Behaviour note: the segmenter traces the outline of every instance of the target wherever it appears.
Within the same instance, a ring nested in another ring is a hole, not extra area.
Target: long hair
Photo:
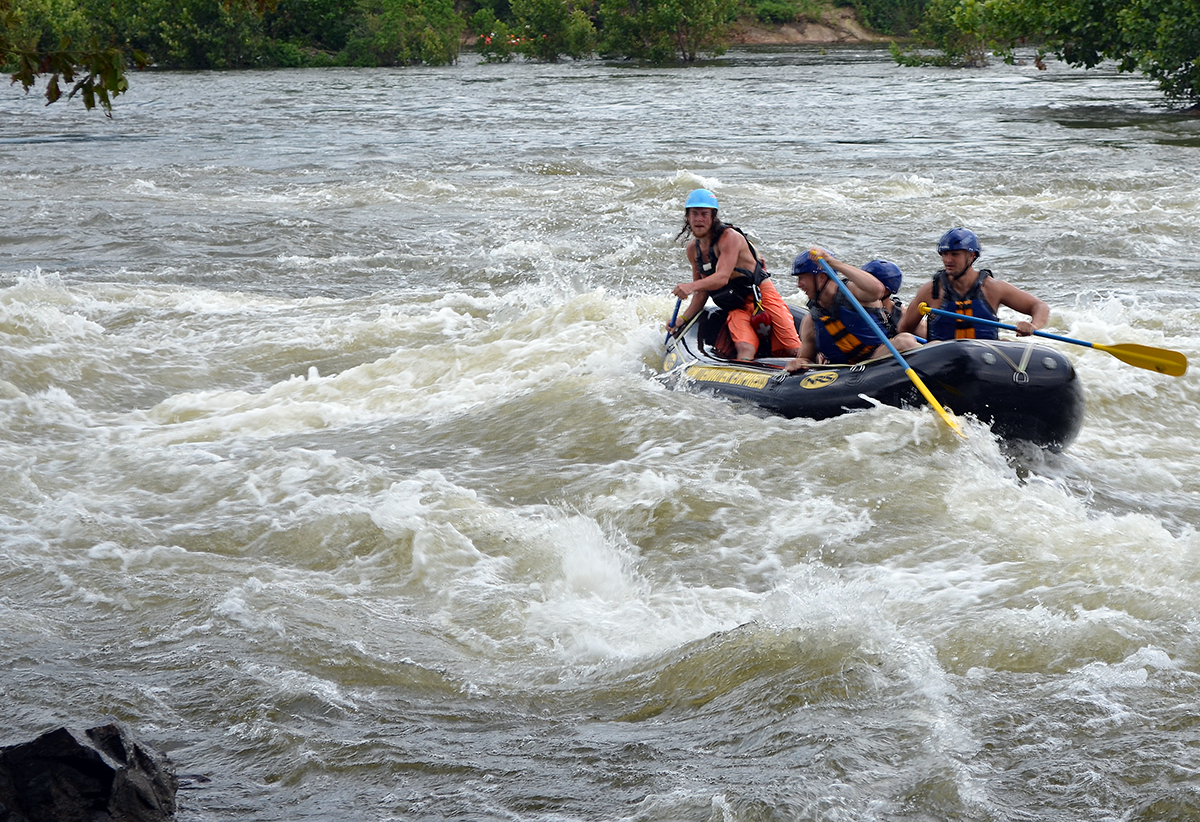
[[[725,228],[719,217],[716,209],[712,209],[713,213],[712,225],[710,229],[710,237],[718,238]],[[682,238],[686,239],[691,236],[691,229],[686,217],[686,208],[685,211],[685,220],[682,228],[673,240],[677,242]]]

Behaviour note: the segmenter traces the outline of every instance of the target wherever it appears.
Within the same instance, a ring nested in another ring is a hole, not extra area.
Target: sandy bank
[[[871,32],[861,26],[852,10],[847,8],[830,8],[823,13],[820,22],[803,21],[770,28],[759,24],[742,23],[736,24],[732,33],[731,42],[740,45],[788,45],[882,42],[892,39]]]

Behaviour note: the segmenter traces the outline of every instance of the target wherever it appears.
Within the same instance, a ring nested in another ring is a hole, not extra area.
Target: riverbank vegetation
[[[985,66],[990,56],[1011,61],[1016,46],[1035,45],[1038,65],[1048,53],[1071,65],[1091,68],[1108,59],[1116,61],[1121,71],[1139,71],[1156,81],[1167,99],[1184,104],[1200,105],[1200,2],[1193,0],[980,0],[930,0],[914,33],[915,43],[908,48],[892,45],[894,59],[905,65]]]
[[[128,55],[141,54],[160,68],[191,69],[323,66],[383,66],[453,63],[466,34],[489,58],[506,59],[516,55],[543,60],[600,56],[656,61],[690,60],[722,51],[732,28],[740,19],[769,26],[821,18],[829,0],[557,0],[0,0],[0,45],[9,72],[23,56],[92,51],[113,46]],[[886,33],[904,34],[927,0],[834,0],[855,10],[864,23]]]
[[[739,24],[778,26],[819,20],[832,9],[826,0],[369,0],[0,0],[0,59],[14,80],[28,89],[45,77],[47,101],[79,95],[87,108],[111,109],[112,98],[127,89],[126,69],[133,65],[183,69],[209,69],[326,66],[387,66],[452,64],[467,41],[487,60],[585,58],[595,56],[656,62],[688,61],[725,52]],[[1031,44],[1072,64],[1090,67],[1111,58],[1125,71],[1141,71],[1157,81],[1171,100],[1200,102],[1200,4],[1190,0],[832,0],[852,9],[863,26],[908,42],[892,48],[899,64],[983,65],[991,53],[1008,60],[1018,45]]]

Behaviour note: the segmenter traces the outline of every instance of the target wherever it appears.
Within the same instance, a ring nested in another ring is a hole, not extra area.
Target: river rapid
[[[701,66],[657,68],[593,62],[373,70],[134,74],[111,119],[5,87],[0,102],[0,746],[116,716],[173,759],[182,778],[179,820],[713,820],[1179,820],[1200,818],[1200,220],[1200,120],[1167,112],[1152,84],[1135,75],[1025,64],[968,70],[898,68],[878,46],[742,50]],[[789,260],[813,243],[857,264],[882,256],[905,270],[904,299],[937,268],[936,238],[956,224],[979,233],[985,266],[1051,304],[1049,331],[1102,344],[1137,343],[1182,351],[1194,367],[1179,379],[1134,367],[1100,351],[1062,344],[1085,386],[1088,413],[1079,439],[1061,455],[1004,446],[975,422],[961,441],[928,409],[879,408],[820,422],[769,417],[720,399],[670,391],[657,374],[673,284],[689,278],[677,236],[688,191],[714,189],[725,219],[751,232],[786,299],[798,296]]]

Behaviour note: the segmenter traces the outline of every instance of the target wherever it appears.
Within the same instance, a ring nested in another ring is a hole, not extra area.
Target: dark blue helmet
[[[824,271],[820,264],[819,259],[814,259],[808,249],[795,257],[793,264],[792,272],[793,276],[799,276],[805,274],[810,274],[823,273]],[[835,257],[831,253],[823,249],[818,249],[824,252],[824,256],[831,257]]]
[[[901,269],[894,263],[883,260],[872,260],[862,266],[862,270],[866,271],[881,281],[891,294],[896,294],[900,289],[903,275]]]
[[[974,252],[977,256],[981,254],[981,247],[977,236],[971,231],[965,228],[959,227],[947,231],[940,239],[938,243],[938,253],[940,254],[948,251],[963,250]]]

